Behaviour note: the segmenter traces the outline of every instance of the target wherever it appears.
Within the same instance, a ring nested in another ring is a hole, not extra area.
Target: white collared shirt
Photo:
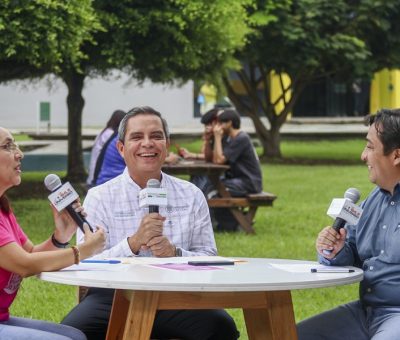
[[[134,256],[127,241],[127,237],[132,236],[138,229],[143,217],[148,214],[148,208],[139,208],[139,193],[141,189],[130,177],[126,167],[124,172],[119,176],[99,186],[89,189],[83,205],[87,214],[87,219],[92,227],[98,225],[104,228],[106,235],[106,246],[104,251],[95,257],[121,257]],[[167,190],[168,206],[159,208],[159,214],[167,218],[164,222],[163,233],[173,245],[182,249],[182,256],[216,255],[217,251],[207,202],[202,192],[192,183],[162,173],[161,187]],[[78,229],[77,236],[78,243],[83,243],[83,233]],[[139,251],[139,256],[149,256],[148,252]]]

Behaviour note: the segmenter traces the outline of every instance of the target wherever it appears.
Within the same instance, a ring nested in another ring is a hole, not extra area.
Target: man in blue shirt
[[[400,152],[400,109],[395,110],[381,110],[375,115],[368,116],[367,121],[369,128],[366,145],[360,157],[368,167],[370,181],[378,185],[362,204],[364,211],[357,225],[347,225],[338,233],[331,227],[324,228],[319,234],[316,241],[316,246],[320,263],[328,265],[352,265],[364,269],[364,278],[360,285],[360,299],[323,313],[298,323],[298,332],[299,340],[328,339],[362,339],[387,340],[400,339]],[[324,248],[331,250],[330,256],[323,253]]]

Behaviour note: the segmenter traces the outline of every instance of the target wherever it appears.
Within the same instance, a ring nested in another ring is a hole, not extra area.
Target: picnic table
[[[201,160],[189,161],[184,160],[174,164],[164,164],[162,168],[163,171],[169,174],[176,175],[207,175],[219,194],[219,197],[211,198],[207,200],[209,207],[214,208],[228,208],[246,233],[254,233],[253,225],[253,220],[259,206],[272,206],[273,202],[277,197],[271,193],[265,192],[254,194],[249,194],[243,197],[232,197],[222,181],[220,181],[220,178],[223,173],[230,168],[228,164],[217,164]]]

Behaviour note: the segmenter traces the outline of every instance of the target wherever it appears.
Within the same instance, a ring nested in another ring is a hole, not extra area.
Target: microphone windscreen
[[[149,179],[147,183],[147,187],[150,188],[160,188],[161,184],[159,180],[155,179]]]
[[[358,202],[358,199],[359,201],[361,195],[360,194],[359,190],[355,188],[351,188],[347,189],[344,195],[344,198],[346,198],[353,202],[354,203]]]
[[[55,190],[62,185],[60,178],[57,175],[53,174],[48,174],[44,180],[44,183],[46,187],[49,191],[53,191]]]

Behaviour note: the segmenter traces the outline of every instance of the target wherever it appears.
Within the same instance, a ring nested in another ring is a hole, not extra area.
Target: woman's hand
[[[179,150],[179,155],[185,159],[192,158],[194,158],[193,155],[194,157],[193,153],[189,152],[186,148],[182,147],[180,147]]]
[[[55,238],[62,243],[70,242],[69,241],[72,237],[76,231],[77,227],[76,223],[69,214],[65,208],[59,213],[55,207],[51,205],[53,213],[54,222],[56,227],[54,233]],[[81,213],[84,217],[86,214],[78,199],[75,203],[72,204],[73,209],[78,213]]]
[[[98,253],[102,252],[105,246],[106,240],[105,234],[103,228],[96,226],[96,230],[93,232],[91,232],[87,223],[83,223],[84,235],[84,241],[79,247],[81,254],[81,259],[87,258],[92,256]]]
[[[176,154],[172,152],[169,152],[168,156],[165,159],[165,163],[174,164],[178,163],[180,159],[180,157]]]

